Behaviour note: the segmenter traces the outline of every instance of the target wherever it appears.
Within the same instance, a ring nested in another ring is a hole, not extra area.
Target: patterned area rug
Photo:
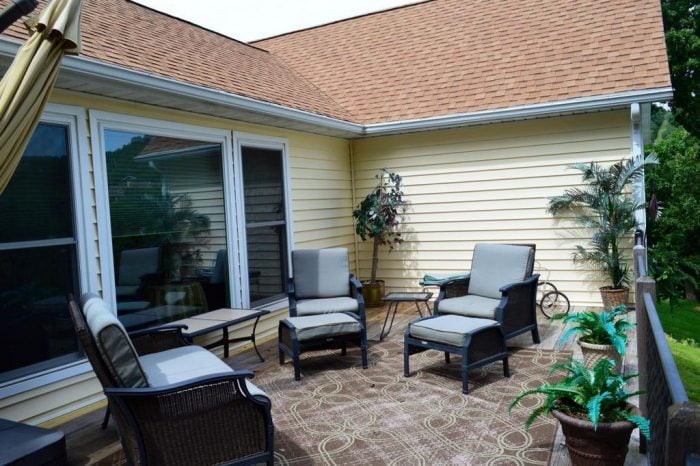
[[[549,378],[552,365],[569,359],[570,352],[512,348],[510,360],[511,378],[504,378],[500,361],[470,372],[469,381],[470,395],[462,395],[458,357],[453,357],[451,365],[445,365],[442,353],[432,350],[411,356],[411,377],[403,378],[402,342],[399,338],[369,345],[370,367],[364,371],[360,365],[359,350],[348,350],[348,356],[342,357],[337,350],[302,354],[302,380],[295,383],[291,363],[266,369],[257,374],[253,381],[272,397],[275,436],[276,463],[294,465],[440,465],[444,464],[477,465],[543,465],[548,463],[556,430],[555,421],[550,417],[539,419],[526,433],[523,425],[533,406],[540,402],[532,397],[529,406],[508,412],[508,404],[522,389],[535,387]]]

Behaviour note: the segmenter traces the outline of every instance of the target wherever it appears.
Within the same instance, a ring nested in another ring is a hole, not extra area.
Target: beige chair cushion
[[[308,316],[294,317],[285,320],[296,329],[296,334],[299,341],[309,340],[318,338],[359,333],[361,329],[360,323],[355,319],[345,314],[338,313]]]
[[[527,276],[528,270],[531,260],[531,247],[500,244],[486,244],[482,243],[475,246],[472,261],[468,293],[491,298],[500,298],[502,294],[499,289],[509,284],[523,281]]]
[[[297,301],[297,316],[344,312],[357,312],[359,307],[357,300],[349,297],[340,297],[338,298],[329,298],[302,300]]]
[[[325,298],[349,296],[350,292],[349,278],[350,274],[349,267],[348,251],[344,248],[332,248],[328,249],[304,250],[296,250],[292,252],[293,271],[296,299],[311,298]]]
[[[84,310],[86,321],[96,343],[97,348],[111,375],[119,387],[132,388],[150,386],[139,362],[138,355],[126,331],[115,315],[101,298],[92,298],[86,302],[86,306]]]
[[[409,328],[409,332],[411,336],[417,339],[424,340],[446,344],[451,346],[462,347],[466,336],[486,327],[499,326],[498,322],[488,319],[464,317],[455,315],[446,315],[423,320],[410,324]]]
[[[464,316],[490,319],[494,319],[500,299],[488,298],[475,295],[468,295],[458,297],[442,299],[439,303],[438,310],[440,314],[454,314]]]
[[[199,377],[220,374],[228,374],[236,372],[222,360],[202,347],[190,345],[141,356],[139,359],[151,385],[157,387],[183,382]],[[268,398],[265,392],[246,379],[246,385],[251,395]]]

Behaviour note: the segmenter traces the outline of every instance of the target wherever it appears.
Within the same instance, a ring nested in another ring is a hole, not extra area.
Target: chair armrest
[[[287,292],[289,304],[289,313],[290,317],[296,317],[296,304],[295,287],[293,278],[288,278],[287,283]]]
[[[118,424],[123,444],[133,448],[123,448],[130,464],[208,464],[231,463],[236,459],[246,458],[259,459],[271,458],[274,430],[269,401],[251,396],[244,381],[253,375],[248,370],[234,373],[220,373],[162,387],[136,388],[112,388],[104,389]]]
[[[129,336],[138,354],[141,356],[179,347],[191,345],[191,342],[183,335],[182,330],[187,329],[187,325],[164,325],[162,326],[149,328],[130,332]]]
[[[440,285],[440,290],[434,304],[434,312],[439,314],[439,304],[443,299],[461,296],[465,296],[467,293],[470,277],[469,273],[466,277],[446,281]]]
[[[506,334],[515,329],[522,328],[523,326],[536,323],[536,309],[535,304],[539,274],[535,274],[521,282],[512,283],[501,288],[502,297],[496,314],[496,318],[502,325]]]

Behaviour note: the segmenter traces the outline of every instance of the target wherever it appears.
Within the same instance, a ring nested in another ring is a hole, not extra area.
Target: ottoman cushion
[[[452,346],[461,347],[464,343],[464,337],[486,327],[498,326],[499,322],[489,319],[473,318],[454,315],[442,315],[435,317],[426,319],[410,324],[409,330],[410,334],[413,338],[446,344]]]
[[[295,328],[298,341],[302,341],[325,337],[331,337],[337,335],[343,335],[357,333],[361,331],[360,323],[355,319],[343,313],[326,314],[297,317],[293,317],[285,320],[288,326]]]

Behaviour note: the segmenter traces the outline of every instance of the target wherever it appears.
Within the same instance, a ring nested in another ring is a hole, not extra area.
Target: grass
[[[669,344],[681,377],[684,383],[689,399],[700,403],[700,343],[697,339],[700,334],[700,303],[691,301],[682,301],[671,311],[668,301],[660,301],[658,305],[659,316],[665,332],[669,338]]]

